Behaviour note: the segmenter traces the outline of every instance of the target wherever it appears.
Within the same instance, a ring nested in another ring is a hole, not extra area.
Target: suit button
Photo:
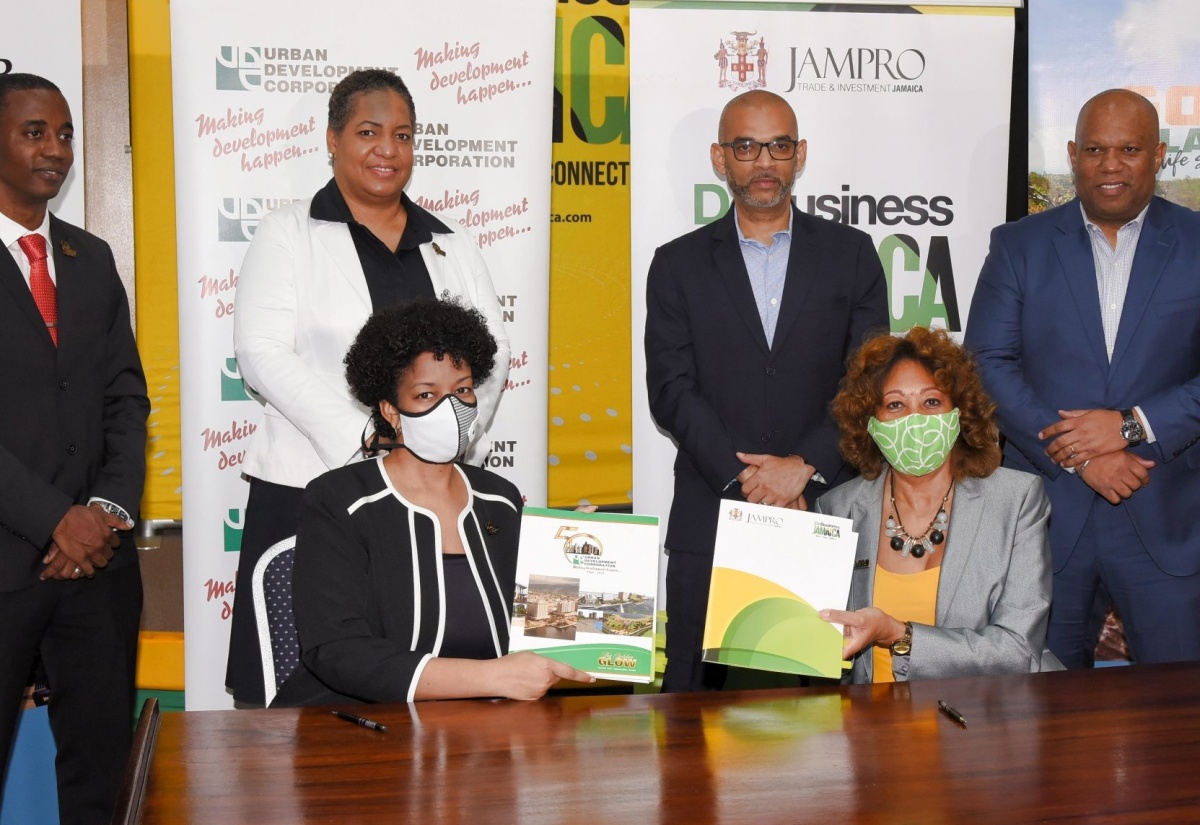
[[[78,449],[77,446],[72,444],[67,447],[67,452],[72,455],[76,454]]]
[[[767,376],[772,376],[776,373],[776,369],[772,366],[768,366],[764,369]]]
[[[70,384],[66,381],[62,381],[59,385],[60,389],[64,391],[68,389],[69,385]]]
[[[770,441],[772,437],[771,433],[766,433],[761,435],[760,440],[765,443]]]

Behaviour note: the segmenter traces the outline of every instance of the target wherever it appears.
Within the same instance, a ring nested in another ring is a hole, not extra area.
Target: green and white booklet
[[[523,512],[510,633],[510,653],[529,649],[604,679],[648,683],[654,678],[654,645],[659,562],[659,530],[657,517],[526,507]]]
[[[836,678],[850,664],[842,662],[842,626],[821,620],[819,610],[826,608],[843,609],[847,602],[858,540],[850,519],[747,503],[723,501],[716,538],[710,593],[702,645],[704,661],[770,671]]]

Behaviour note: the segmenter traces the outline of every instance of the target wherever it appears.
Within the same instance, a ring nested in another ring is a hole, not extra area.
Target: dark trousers
[[[712,556],[669,550],[666,584],[666,611],[667,615],[666,642],[667,665],[663,675],[662,692],[668,693],[721,689],[727,674],[726,666],[702,662],[702,643],[712,571]]]
[[[1112,506],[1097,495],[1079,539],[1065,566],[1054,573],[1047,645],[1067,668],[1092,667],[1099,629],[1095,610],[1098,591],[1106,590],[1123,622],[1130,653],[1136,663],[1200,660],[1200,574],[1174,577],[1162,571],[1146,551],[1124,505]],[[1191,518],[1195,515],[1181,512],[1179,518]]]
[[[57,750],[56,769],[61,823],[109,823],[113,811],[131,746],[137,640],[142,604],[142,583],[137,563],[112,571],[100,570],[93,579],[45,582],[14,592],[0,594],[0,746],[7,764],[24,689],[37,654],[41,656],[50,691],[49,719]]]
[[[231,626],[231,634],[227,666],[226,685],[240,706],[261,707],[265,699],[262,660],[251,587],[252,572],[258,561],[271,546],[284,539],[295,535],[298,529],[304,489],[281,485],[251,477],[243,532]]]

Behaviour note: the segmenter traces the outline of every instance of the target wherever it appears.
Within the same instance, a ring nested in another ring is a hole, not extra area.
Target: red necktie
[[[56,347],[58,342],[58,331],[57,327],[58,315],[55,283],[50,278],[44,237],[39,234],[30,234],[19,238],[18,243],[30,262],[30,286],[33,297]]]

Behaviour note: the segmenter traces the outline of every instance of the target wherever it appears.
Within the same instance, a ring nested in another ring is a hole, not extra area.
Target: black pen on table
[[[937,703],[941,711],[952,719],[957,722],[965,728],[967,727],[967,723],[965,717],[955,708],[943,700],[939,699]]]
[[[384,725],[369,719],[355,715],[335,710],[331,711],[333,715],[345,721],[364,727],[382,732],[387,732],[388,728]]]

